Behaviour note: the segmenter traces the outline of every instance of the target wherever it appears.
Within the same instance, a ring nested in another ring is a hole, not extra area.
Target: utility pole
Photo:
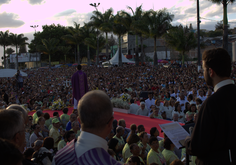
[[[32,25],[29,27],[34,28],[35,32],[36,35],[36,28],[40,25]],[[36,52],[36,68],[38,65],[37,66],[38,63],[38,57],[37,59],[38,55]],[[35,34],[34,37],[35,39]],[[36,48],[36,45],[35,46]]]

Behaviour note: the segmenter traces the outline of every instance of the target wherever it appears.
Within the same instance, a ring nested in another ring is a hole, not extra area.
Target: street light
[[[99,46],[98,33],[98,27],[97,30],[97,52],[96,61],[96,65],[99,65],[99,54],[98,56],[99,50]],[[90,3],[90,7],[91,6],[95,7],[96,11],[98,11],[97,7],[101,4],[99,2],[98,4],[94,3],[95,4]]]
[[[31,25],[30,27],[34,28],[35,30],[35,34],[36,32],[36,28],[40,25]]]
[[[201,68],[201,64],[200,59],[201,58],[200,55],[201,57],[200,52],[200,22],[201,24],[199,13],[199,0],[197,0],[197,32],[198,44],[197,42],[198,46],[197,50],[198,56],[198,63],[197,61],[198,67],[198,72],[199,72]]]

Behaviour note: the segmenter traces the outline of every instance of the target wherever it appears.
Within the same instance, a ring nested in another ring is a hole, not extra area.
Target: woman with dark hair
[[[188,102],[185,103],[185,108],[184,112],[186,115],[186,111],[187,113],[190,109],[190,103]]]
[[[122,156],[124,160],[125,163],[127,159],[128,158],[132,155],[130,151],[130,145],[134,143],[135,143],[137,144],[140,140],[139,136],[136,135],[136,134],[132,134],[127,138],[127,142],[124,147],[122,151]]]
[[[117,139],[113,138],[108,142],[108,145],[109,149],[113,150],[115,153],[114,159],[117,160],[118,160],[117,154],[119,153],[117,151],[118,147],[118,143],[119,141]]]
[[[151,137],[155,137],[159,136],[159,132],[157,128],[156,127],[152,127],[150,130],[150,133]]]
[[[151,149],[148,154],[147,157],[147,164],[149,165],[153,163],[157,163],[159,165],[165,164],[166,162],[165,158],[164,157],[159,149],[159,143],[157,138],[156,137],[152,137],[149,139],[149,143],[151,147]]]
[[[165,148],[162,152],[163,155],[166,161],[167,165],[170,165],[173,161],[177,159],[178,161],[178,158],[173,151],[174,151],[175,146],[169,138],[167,138],[169,137],[165,138],[164,143],[164,148]]]
[[[33,161],[41,165],[50,165],[52,164],[52,160],[54,155],[52,154],[54,153],[50,151],[53,149],[54,145],[54,139],[50,137],[46,137],[44,140],[43,144],[43,148],[42,146],[37,153],[34,153],[34,155],[35,161]]]

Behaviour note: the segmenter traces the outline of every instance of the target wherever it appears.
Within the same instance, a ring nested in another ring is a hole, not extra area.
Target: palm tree
[[[71,46],[58,46],[58,51],[64,54],[65,60],[65,65],[66,63],[66,56],[70,50],[71,48]]]
[[[80,34],[83,39],[85,45],[87,45],[87,64],[89,67],[91,63],[90,56],[90,44],[86,42],[89,38],[93,38],[97,36],[96,35],[95,28],[92,26],[87,25],[89,24],[84,23],[84,25],[81,29],[81,33]]]
[[[0,45],[3,46],[3,52],[4,64],[5,69],[6,67],[6,61],[5,50],[6,46],[9,46],[10,45],[9,38],[9,30],[8,30],[4,32],[2,31],[0,31]]]
[[[25,45],[29,43],[25,42],[29,39],[26,37],[24,37],[24,34],[18,34],[20,35],[11,33],[10,32],[9,41],[11,44],[11,45],[16,47],[16,68],[18,71],[18,50],[17,50],[19,46]]]
[[[98,38],[96,34],[91,35],[93,34],[91,34],[89,37],[84,39],[84,43],[94,49],[98,51],[100,51],[104,46],[106,42],[105,38],[101,35],[98,35]],[[98,47],[99,45],[99,50],[97,50],[97,44],[96,46],[97,40],[99,44]],[[98,54],[98,53],[99,52],[95,53]]]
[[[168,31],[169,32],[164,35],[165,42],[166,40],[167,45],[171,47],[177,51],[182,55],[182,67],[184,64],[184,57],[186,54],[186,52],[188,52],[192,49],[196,48],[197,46],[197,40],[195,36],[194,37],[194,32],[193,32],[187,27],[188,26],[184,27],[181,25],[179,25],[179,26],[172,29]]]
[[[150,10],[144,14],[144,23],[146,24],[147,30],[143,30],[144,33],[146,33],[146,35],[154,39],[154,66],[157,66],[157,61],[156,44],[156,40],[164,35],[171,27],[171,22],[173,19],[174,15],[170,14],[165,8],[163,9],[158,11]]]
[[[109,9],[102,14],[101,12],[97,11],[97,10],[92,13],[94,14],[90,19],[91,21],[90,22],[93,26],[97,28],[101,31],[105,33],[106,37],[106,53],[107,59],[109,58],[108,49],[108,33],[111,32],[112,32],[113,16],[113,9],[111,8]]]
[[[80,35],[81,27],[80,29],[80,24],[78,24],[75,22],[74,21],[74,26],[76,27],[72,28],[74,27],[68,27],[68,32],[69,30],[70,34],[62,36],[62,39],[66,41],[67,43],[71,44],[76,45],[77,49],[78,63],[79,65],[80,63],[80,59],[79,46],[81,42],[82,44],[82,37]]]
[[[139,29],[136,27],[141,27],[141,23],[142,24],[144,23],[141,21],[143,16],[142,5],[138,6],[135,11],[129,6],[127,8],[132,11],[132,15],[124,11],[121,11],[121,15],[123,18],[123,19],[120,23],[124,24],[131,32],[131,33],[135,34],[135,63],[137,67],[139,64],[138,46],[138,36],[141,35]]]
[[[219,4],[223,4],[223,48],[228,51],[228,24],[227,11],[227,7],[229,3],[233,3],[236,1],[234,0],[208,0],[211,1],[213,3]]]
[[[58,50],[58,48],[59,40],[55,38],[51,38],[53,39],[42,39],[42,41],[43,45],[41,45],[37,46],[37,50],[45,54],[49,55],[49,68],[51,68],[51,55],[55,55],[55,54]]]
[[[121,37],[128,32],[127,26],[124,26],[126,25],[120,23],[123,19],[123,17],[122,17],[120,12],[117,12],[117,14],[114,19],[113,29],[113,33],[117,35],[119,40],[119,61],[118,65],[121,66],[122,66],[122,60],[121,45]]]

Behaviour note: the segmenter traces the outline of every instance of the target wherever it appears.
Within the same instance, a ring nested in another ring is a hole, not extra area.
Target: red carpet
[[[150,129],[153,127],[157,127],[160,133],[160,136],[163,137],[163,134],[161,132],[161,128],[160,130],[159,124],[163,124],[170,123],[171,121],[159,119],[152,119],[148,117],[135,115],[131,114],[127,114],[118,112],[114,112],[114,118],[118,121],[120,119],[124,119],[126,122],[126,127],[129,128],[131,124],[136,124],[137,126],[143,124],[145,128],[145,131],[148,133],[150,133]],[[60,111],[45,110],[44,113],[49,113],[51,117],[53,116],[53,112],[58,112],[60,116],[64,112]],[[73,108],[67,108],[69,109],[68,114],[69,116],[72,112]],[[30,112],[27,114],[32,115],[36,112]]]

